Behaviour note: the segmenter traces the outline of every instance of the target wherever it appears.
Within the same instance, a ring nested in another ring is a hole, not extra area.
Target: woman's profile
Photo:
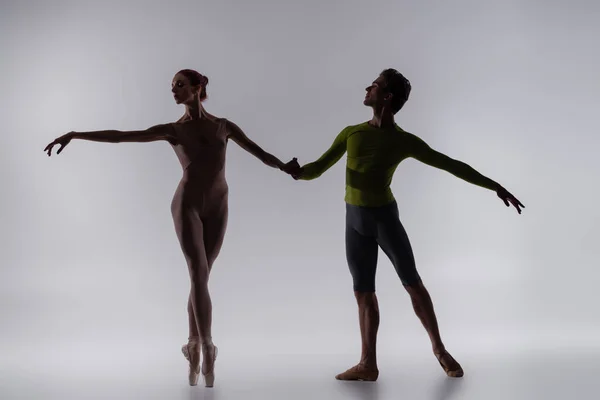
[[[225,176],[226,150],[228,139],[232,140],[267,165],[284,171],[297,163],[296,158],[285,164],[250,140],[236,124],[224,118],[220,118],[208,113],[202,103],[207,97],[206,90],[208,78],[194,70],[184,69],[175,74],[172,83],[172,92],[176,103],[185,105],[185,114],[176,122],[157,125],[145,130],[133,131],[110,130],[87,132],[70,132],[54,140],[44,150],[50,156],[54,146],[59,145],[58,155],[73,138],[109,143],[167,141],[171,144],[183,168],[183,175],[172,200],[171,209],[176,232],[188,266],[191,283],[191,289],[188,301],[189,329],[188,343],[182,346],[182,351],[189,364],[189,384],[195,386],[201,372],[207,387],[213,387],[215,377],[214,368],[218,348],[213,344],[211,331],[212,315],[212,305],[208,287],[209,274],[221,248],[226,230],[228,214],[228,186]]]

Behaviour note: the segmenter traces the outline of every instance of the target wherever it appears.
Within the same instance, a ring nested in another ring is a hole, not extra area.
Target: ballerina
[[[237,125],[227,119],[217,117],[207,112],[203,105],[207,95],[208,78],[194,70],[185,69],[178,72],[172,80],[172,92],[176,103],[185,105],[185,113],[178,121],[154,126],[145,130],[133,131],[110,130],[89,132],[70,132],[54,140],[44,150],[50,156],[54,146],[61,145],[55,154],[60,154],[73,139],[79,139],[110,143],[168,141],[174,149],[183,169],[183,175],[172,200],[171,210],[176,232],[188,266],[191,286],[188,302],[189,328],[188,343],[182,346],[182,351],[189,364],[189,385],[196,386],[201,372],[207,387],[213,387],[215,378],[214,367],[218,349],[212,341],[212,303],[208,288],[209,275],[222,246],[227,226],[228,212],[228,185],[225,177],[226,149],[229,138],[267,165],[284,171],[298,166],[296,158],[286,164],[267,152],[247,137]]]

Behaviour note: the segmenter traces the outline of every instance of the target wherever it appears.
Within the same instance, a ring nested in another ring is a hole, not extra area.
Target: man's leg
[[[417,283],[404,286],[410,296],[414,310],[427,332],[430,338],[433,352],[448,376],[453,377],[462,377],[465,373],[460,365],[448,352],[443,343],[440,335],[436,316],[431,298],[427,290],[421,281]]]
[[[413,253],[407,234],[399,219],[397,205],[393,203],[386,209],[382,209],[382,214],[378,219],[378,242],[394,266],[405,288],[410,296],[414,310],[427,332],[431,341],[433,352],[448,376],[455,377],[461,377],[464,373],[460,365],[446,350],[440,335],[436,316],[431,298],[417,271]]]
[[[358,312],[362,346],[360,363],[335,377],[339,380],[351,380],[374,381],[378,378],[378,372],[376,356],[376,340],[379,323],[379,312],[377,300],[375,293],[375,279],[378,250],[378,246],[374,237],[368,235],[369,225],[366,212],[361,208],[348,205],[346,220],[346,255],[349,267],[353,280],[354,291],[358,306]]]
[[[366,370],[377,371],[376,342],[380,318],[377,298],[375,292],[363,292],[355,291],[355,295],[358,305],[362,347],[359,365],[364,366]]]

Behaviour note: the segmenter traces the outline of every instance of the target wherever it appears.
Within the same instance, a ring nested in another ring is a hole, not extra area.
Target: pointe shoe
[[[351,381],[368,381],[373,382],[378,379],[379,371],[376,369],[366,369],[363,365],[359,364],[335,376],[336,380]]]
[[[201,371],[204,379],[205,385],[205,387],[211,388],[214,386],[215,376],[214,370],[216,358],[217,358],[218,350],[217,346],[212,345],[214,349],[214,354],[212,362],[212,369],[206,372],[206,374],[202,369]],[[208,345],[203,345],[202,354],[203,354],[203,358],[207,358],[207,353],[209,352],[204,349],[204,347]],[[203,364],[207,361],[204,359]]]
[[[440,353],[434,353],[439,363],[449,377],[459,378],[464,376],[464,372],[460,364],[445,350]],[[447,360],[449,360],[449,366],[442,364],[442,357],[446,357]]]
[[[183,345],[181,349],[184,356],[189,363],[189,367],[188,378],[190,386],[196,386],[198,382],[200,371],[200,349],[198,349],[199,343],[195,341],[191,341],[187,344]],[[192,354],[197,351],[198,357],[198,363],[195,367],[192,361]]]

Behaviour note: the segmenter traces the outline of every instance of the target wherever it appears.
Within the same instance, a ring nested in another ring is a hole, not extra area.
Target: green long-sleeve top
[[[343,155],[347,150],[345,202],[352,205],[370,207],[376,207],[388,204],[395,200],[390,186],[395,171],[400,162],[407,158],[412,157],[432,166],[445,170],[462,179],[473,184],[492,190],[497,190],[498,184],[482,175],[466,164],[446,156],[430,148],[423,140],[395,125],[395,129],[380,129],[365,122],[360,124],[347,127],[340,132],[329,149],[317,160],[302,167],[302,172],[298,179],[309,180],[317,178],[334,165]]]

